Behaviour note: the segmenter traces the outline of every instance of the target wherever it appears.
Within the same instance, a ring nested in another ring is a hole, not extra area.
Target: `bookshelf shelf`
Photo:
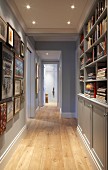
[[[108,86],[107,79],[107,70],[108,65],[107,56],[107,6],[105,6],[104,1],[105,0],[101,1],[102,0],[98,1],[97,0],[97,4],[94,9],[94,13],[92,10],[92,15],[88,18],[83,27],[80,34],[80,42],[79,47],[82,53],[79,54],[81,54],[79,57],[80,64],[79,73],[80,92],[85,95],[86,92],[87,94],[87,95],[91,93],[92,98],[94,93],[95,99],[98,95],[97,96],[97,92],[100,87],[103,91],[103,88]],[[107,98],[106,96],[105,100]],[[106,94],[107,95],[108,97],[108,94]],[[103,8],[102,6],[103,4]]]
[[[104,19],[107,14],[107,9],[106,7],[100,16],[92,27],[90,31],[86,36],[85,39],[87,39],[92,35],[95,30],[97,25],[103,20],[101,19]]]
[[[96,46],[103,41],[107,33],[107,31],[101,35],[98,39],[98,40],[93,43],[90,48],[85,51],[85,53],[89,53],[92,52],[93,47]]]

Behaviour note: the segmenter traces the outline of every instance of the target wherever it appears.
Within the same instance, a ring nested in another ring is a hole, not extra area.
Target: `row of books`
[[[88,80],[95,80],[96,78],[96,74],[93,72],[89,73],[87,76]]]
[[[80,37],[80,44],[83,42],[84,38],[84,34],[82,33]]]
[[[84,76],[83,75],[79,75],[81,76],[79,77],[80,81],[84,81]]]
[[[101,68],[103,69],[98,69],[96,78],[97,80],[101,80],[106,79],[107,75],[107,68]]]
[[[93,42],[94,44],[96,40],[97,41],[99,37],[105,33],[107,29],[107,19],[105,19],[97,25],[95,30],[94,33],[93,35],[92,33],[92,36],[88,38],[88,43],[87,41],[88,46],[88,50],[93,44]]]
[[[84,58],[82,58],[81,61],[81,62],[80,64],[82,69],[84,66]]]
[[[99,0],[99,2],[98,3],[95,11],[91,18],[87,24],[87,33],[89,33],[91,29],[97,20],[100,16],[104,10],[106,6],[106,0]]]
[[[104,103],[108,102],[107,101],[107,88],[106,87],[102,87],[97,89],[96,99],[101,102]]]

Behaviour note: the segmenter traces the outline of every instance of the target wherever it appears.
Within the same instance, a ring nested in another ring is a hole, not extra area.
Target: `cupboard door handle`
[[[104,118],[106,115],[107,114],[104,114]]]

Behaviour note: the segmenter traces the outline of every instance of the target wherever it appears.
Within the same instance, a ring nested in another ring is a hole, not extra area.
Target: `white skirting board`
[[[93,170],[102,170],[95,157],[93,153],[93,152],[88,145],[87,141],[86,141],[84,136],[81,131],[79,126],[77,126],[77,130],[79,138],[81,139],[81,143],[83,144],[83,148],[84,148],[87,154],[87,156],[88,156],[91,163],[93,167]]]
[[[61,117],[68,118],[75,118],[75,113],[69,112],[62,112],[61,115]]]
[[[26,133],[26,125],[25,125],[13,140],[11,143],[2,155],[1,154],[0,161],[0,170],[3,170],[6,165],[10,159],[10,158],[15,151],[15,150],[17,147],[21,139],[23,139]]]

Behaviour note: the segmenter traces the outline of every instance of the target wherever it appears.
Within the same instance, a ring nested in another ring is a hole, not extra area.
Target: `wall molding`
[[[62,112],[61,115],[61,117],[68,118],[74,118],[75,117],[75,113],[69,112]]]
[[[21,139],[25,136],[26,132],[26,125],[25,125],[16,136],[7,148],[1,156],[0,159],[0,169],[4,169],[4,168],[10,159],[10,158],[14,152],[18,145]]]

